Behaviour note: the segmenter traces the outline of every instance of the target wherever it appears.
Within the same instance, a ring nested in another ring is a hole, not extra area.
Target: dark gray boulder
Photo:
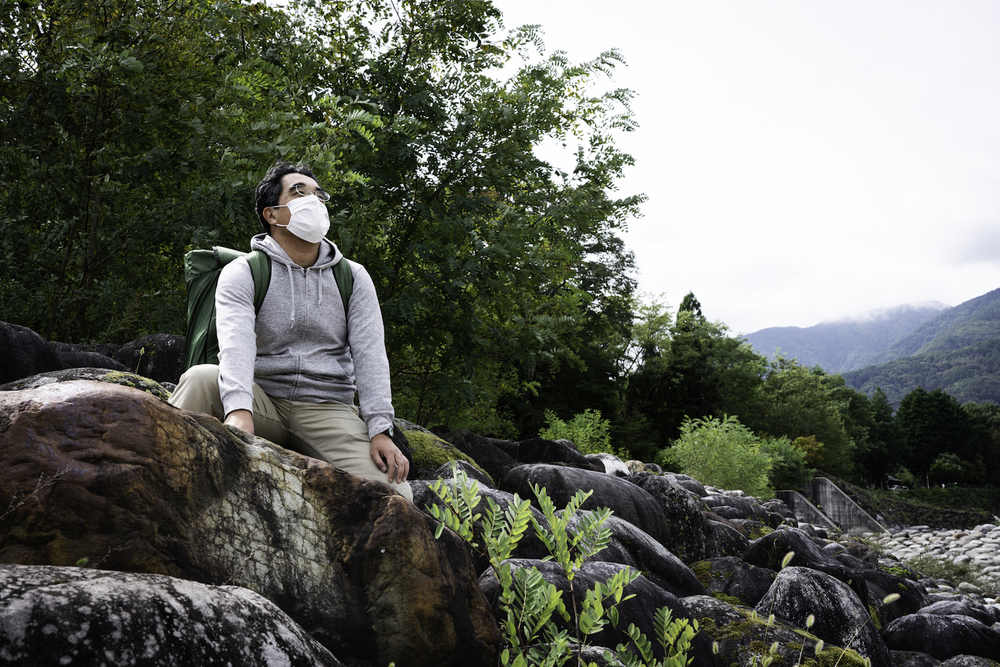
[[[503,445],[511,456],[520,463],[539,463],[560,464],[582,469],[604,473],[603,463],[592,462],[584,455],[570,442],[566,440],[559,440],[555,441],[538,437]]]
[[[773,570],[748,564],[738,557],[717,557],[693,564],[693,569],[710,594],[719,593],[737,600],[742,604],[751,607],[755,606],[767,592],[774,581],[776,574]]]
[[[845,583],[852,588],[862,603],[867,607],[868,599],[867,586],[862,578],[814,543],[807,534],[797,528],[783,527],[752,542],[743,554],[744,560],[755,565],[779,571],[783,560],[788,552],[793,554],[790,564],[816,570],[830,575]]]
[[[772,614],[801,629],[807,629],[825,641],[842,648],[849,648],[870,659],[873,667],[892,667],[892,659],[871,618],[867,604],[860,599],[851,588],[829,574],[804,567],[786,567],[778,573],[772,586],[755,607],[759,614],[766,617]],[[811,628],[807,628],[807,620],[811,615],[815,621]]]
[[[49,344],[37,333],[26,327],[5,322],[0,322],[0,385],[41,373],[63,369],[63,365],[58,356]]]
[[[797,665],[809,658],[815,659],[815,647],[818,643],[815,637],[800,632],[777,619],[769,622],[767,616],[762,617],[751,608],[733,605],[710,596],[689,596],[681,600],[689,617],[698,619],[701,631],[718,645],[718,659],[722,665],[763,665],[772,645],[776,643],[771,663],[775,665]],[[821,655],[821,664],[834,664],[840,651],[827,647]],[[696,661],[694,667],[701,667]]]
[[[687,565],[665,547],[646,533],[632,524],[612,515],[605,524],[611,531],[612,539],[608,546],[596,554],[591,560],[626,565],[637,571],[641,571],[651,582],[663,589],[679,597],[707,593],[706,589]],[[569,524],[570,533],[575,534],[583,516],[589,512],[583,509]]]
[[[32,667],[58,664],[135,666],[140,665],[179,666],[204,664],[318,666],[338,667],[343,664],[273,603],[248,589],[231,586],[212,586],[162,575],[136,574],[69,567],[0,565],[0,661],[5,665]]]
[[[482,436],[466,430],[448,431],[439,437],[454,446],[464,454],[473,460],[495,480],[499,480],[512,468],[519,464],[504,448],[498,446],[503,442],[512,443]]]
[[[632,477],[630,481],[647,492],[658,501],[671,529],[668,548],[682,560],[689,563],[704,558],[708,554],[709,534],[710,529],[703,510],[705,506],[701,498],[682,485],[674,476],[641,473]]]
[[[672,538],[671,527],[661,506],[648,492],[625,480],[606,474],[577,468],[543,464],[526,464],[511,469],[498,484],[499,488],[526,498],[534,499],[533,484],[545,489],[557,509],[565,507],[578,490],[592,491],[591,496],[582,504],[583,509],[609,508],[618,517],[632,524],[669,548]]]
[[[963,615],[944,616],[933,614],[912,614],[893,621],[883,632],[883,637],[889,649],[921,651],[943,661],[962,655],[974,655],[1000,662],[1000,630],[992,628],[973,618]]]
[[[936,667],[941,664],[939,660],[927,654],[916,651],[894,651],[890,651],[895,667]]]
[[[986,625],[992,625],[996,620],[993,613],[983,605],[967,599],[954,599],[937,601],[919,609],[916,613],[923,614],[932,614],[945,616],[956,615],[971,617]]]
[[[705,557],[710,558],[742,555],[750,545],[750,541],[747,537],[744,530],[736,525],[711,514],[705,514],[708,520],[707,524]]]
[[[967,655],[961,655],[949,659],[939,664],[943,667],[998,667],[999,663],[984,657]]]
[[[865,569],[856,570],[857,575],[863,579],[870,593],[870,600],[877,608],[877,614],[881,627],[885,627],[894,620],[903,616],[918,612],[926,603],[926,591],[921,583],[916,581],[897,576],[882,570]],[[898,595],[899,599],[887,604],[883,602],[889,595]]]
[[[152,334],[123,345],[115,355],[115,359],[131,371],[159,382],[168,382],[176,384],[184,370],[184,351],[186,338],[184,336],[165,334]]]
[[[65,350],[55,349],[64,369],[83,368],[100,368],[119,371],[128,371],[128,368],[114,359],[98,352],[85,350]]]

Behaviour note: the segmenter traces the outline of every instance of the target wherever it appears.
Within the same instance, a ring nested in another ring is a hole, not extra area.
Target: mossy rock
[[[434,479],[433,473],[444,464],[459,460],[467,462],[492,480],[490,476],[473,460],[459,450],[453,445],[427,431],[421,430],[404,430],[413,457],[414,467],[410,474],[410,479]]]
[[[0,390],[13,391],[32,389],[58,382],[66,382],[82,380],[88,380],[116,384],[141,390],[165,401],[169,399],[171,393],[156,381],[150,379],[134,373],[98,368],[73,368],[64,370],[47,372],[0,386]]]

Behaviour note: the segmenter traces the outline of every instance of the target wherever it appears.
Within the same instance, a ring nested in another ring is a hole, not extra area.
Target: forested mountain
[[[991,402],[1000,403],[1000,334],[996,334],[994,338],[956,350],[930,352],[897,359],[880,365],[875,365],[843,374],[846,384],[870,396],[878,386],[882,389],[891,404],[897,405],[906,394],[918,386],[930,390],[941,388],[961,403],[971,402],[980,403]]]
[[[913,330],[910,334],[891,344],[879,355],[869,361],[872,365],[885,363],[896,359],[935,352],[946,352],[958,350],[1000,337],[1000,288],[970,300],[944,312]]]
[[[778,351],[785,357],[795,359],[802,365],[809,367],[818,366],[831,373],[843,373],[861,368],[877,362],[891,346],[901,341],[930,321],[934,321],[945,312],[956,310],[937,302],[905,305],[870,312],[857,318],[826,322],[810,327],[772,327],[744,336],[757,352],[773,359]]]

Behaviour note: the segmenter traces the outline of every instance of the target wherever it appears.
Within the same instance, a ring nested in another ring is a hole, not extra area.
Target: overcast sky
[[[508,28],[529,23],[542,24],[548,50],[563,50],[575,61],[589,60],[605,49],[620,48],[629,64],[615,73],[614,83],[637,91],[634,109],[641,128],[618,142],[637,159],[621,184],[620,194],[646,193],[643,218],[632,221],[625,240],[636,255],[641,291],[663,295],[673,312],[687,291],[695,292],[709,320],[725,322],[737,334],[774,326],[811,326],[820,322],[907,303],[938,301],[952,306],[1000,287],[1000,2],[953,0],[640,0],[495,0]]]

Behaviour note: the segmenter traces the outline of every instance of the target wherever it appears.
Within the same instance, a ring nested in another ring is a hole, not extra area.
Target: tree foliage
[[[670,326],[663,306],[654,303],[644,314],[644,320],[637,328],[633,348],[633,370],[628,380],[627,391],[628,410],[630,414],[645,416],[654,427],[661,445],[676,437],[685,419],[698,419],[720,414],[742,414],[748,412],[754,403],[766,365],[765,359],[755,353],[744,340],[728,336],[728,329],[724,324],[709,322],[702,313],[701,303],[689,292]]]
[[[621,312],[634,287],[631,256],[618,236],[643,197],[615,198],[615,184],[633,160],[614,145],[615,134],[633,129],[627,89],[592,94],[594,84],[623,62],[617,50],[576,65],[559,53],[547,55],[535,29],[504,30],[500,13],[489,0],[416,2],[305,0],[282,7],[237,0],[43,0],[37,4],[0,0],[0,26],[15,39],[0,46],[4,85],[0,98],[0,203],[4,208],[0,278],[0,318],[28,326],[49,338],[75,342],[122,342],[153,332],[182,333],[185,310],[181,262],[186,249],[220,244],[243,248],[258,229],[252,205],[252,185],[276,158],[306,161],[335,200],[332,236],[348,256],[365,264],[375,279],[383,306],[398,412],[421,422],[502,423],[495,409],[500,396],[527,396],[559,368],[594,369],[598,375],[614,367],[591,333],[596,322],[629,320]],[[575,151],[575,167],[566,173],[536,157],[536,147],[545,140],[559,140]]]
[[[794,441],[799,438],[813,437],[816,444],[823,446],[814,448],[814,455],[807,458],[809,464],[829,473],[848,478],[852,477],[855,449],[855,443],[847,428],[851,394],[845,394],[843,378],[838,375],[828,376],[822,369],[802,367],[794,361],[779,356],[770,369],[762,384],[757,408],[744,414],[748,426],[757,432],[776,437],[784,436]]]
[[[311,85],[322,62],[309,42],[302,39],[296,20],[265,4],[222,0],[90,0],[45,0],[33,3],[0,0],[0,23],[11,38],[0,45],[0,71],[4,83],[0,97],[0,204],[3,208],[0,280],[3,317],[58,340],[120,342],[150,332],[183,332],[184,294],[181,261],[186,248],[222,243],[243,247],[256,226],[252,213],[252,183],[273,158],[293,156],[319,161],[321,167],[347,178],[341,147],[353,125],[340,104]]]

